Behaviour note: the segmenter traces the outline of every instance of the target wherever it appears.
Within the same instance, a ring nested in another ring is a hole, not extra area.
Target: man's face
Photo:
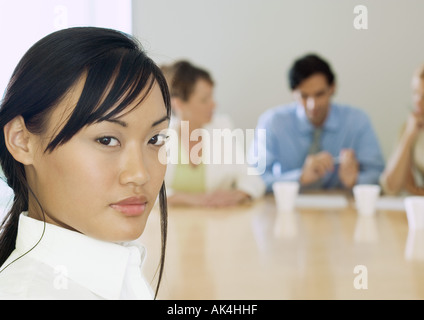
[[[316,126],[321,126],[325,121],[329,110],[331,98],[334,92],[335,86],[334,85],[329,85],[327,79],[324,74],[319,73],[310,76],[298,85],[298,87],[293,90],[293,94],[296,101],[300,103],[304,107],[306,115],[311,123]]]

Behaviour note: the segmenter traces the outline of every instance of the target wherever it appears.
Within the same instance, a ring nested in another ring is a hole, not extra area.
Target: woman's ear
[[[15,160],[25,165],[30,165],[33,161],[33,152],[31,144],[30,134],[26,127],[25,122],[22,116],[17,116],[5,125],[4,129],[4,133],[6,146],[9,151]]]

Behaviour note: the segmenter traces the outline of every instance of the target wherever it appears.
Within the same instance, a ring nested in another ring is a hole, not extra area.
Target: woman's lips
[[[143,214],[145,210],[147,202],[147,200],[143,197],[131,197],[110,205],[110,207],[122,213],[127,216],[138,216]]]

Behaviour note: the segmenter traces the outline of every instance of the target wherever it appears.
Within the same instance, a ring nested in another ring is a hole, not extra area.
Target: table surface
[[[381,206],[373,217],[358,216],[351,195],[341,195],[346,203],[328,200],[328,195],[315,195],[328,202],[328,207],[320,201],[313,208],[313,199],[298,205],[292,214],[277,212],[274,196],[267,196],[251,204],[233,208],[217,209],[169,207],[167,252],[164,275],[158,298],[163,299],[384,299],[424,299],[424,231],[409,231],[405,211],[400,206]],[[156,207],[152,212],[144,233],[139,240],[148,249],[144,268],[145,275],[155,288],[157,278],[155,274],[159,263],[160,251],[160,226],[159,212]]]
[[[316,194],[300,196],[294,213],[282,213],[277,211],[273,196],[269,195],[249,205],[223,209],[175,207],[169,207],[167,252],[164,274],[158,298],[163,299],[381,299],[424,299],[424,231],[409,231],[402,198],[382,197],[376,215],[369,217],[362,217],[357,214],[352,197],[348,194]],[[160,257],[160,222],[158,209],[154,207],[144,233],[139,240],[148,250],[143,272],[155,289],[157,277],[155,277]],[[1,212],[10,201],[10,195],[2,192]]]

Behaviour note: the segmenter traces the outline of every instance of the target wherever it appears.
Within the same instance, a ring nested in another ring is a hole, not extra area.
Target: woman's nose
[[[123,158],[123,165],[122,170],[120,176],[120,183],[123,185],[127,185],[132,184],[135,186],[140,186],[146,183],[150,180],[150,176],[145,163],[142,152],[134,147],[126,151]]]

